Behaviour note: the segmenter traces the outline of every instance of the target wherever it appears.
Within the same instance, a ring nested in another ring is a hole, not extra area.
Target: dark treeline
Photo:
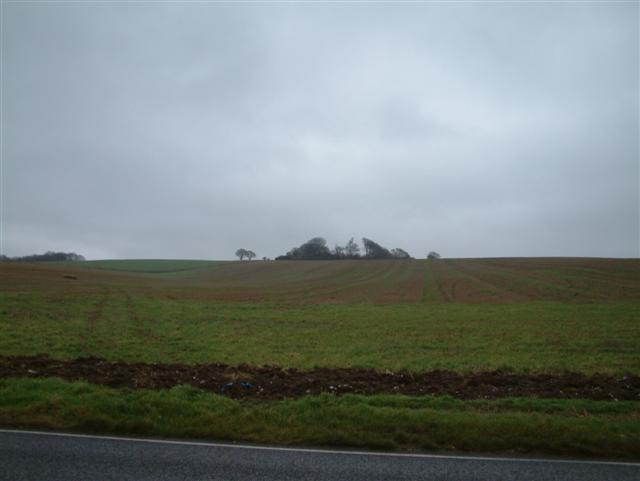
[[[328,247],[325,239],[320,237],[316,237],[292,249],[284,255],[276,257],[276,260],[331,260],[364,259],[411,259],[411,257],[404,249],[396,248],[390,250],[367,238],[363,238],[364,253],[362,253],[359,245],[351,238],[345,246],[336,245],[333,250]]]
[[[49,251],[43,254],[36,254],[19,257],[10,257],[3,255],[0,256],[0,261],[5,262],[40,262],[63,261],[84,261],[86,257],[75,253],[67,253]]]

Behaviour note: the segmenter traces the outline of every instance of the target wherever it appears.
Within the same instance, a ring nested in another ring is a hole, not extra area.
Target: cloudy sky
[[[66,2],[2,2],[2,252],[11,256],[54,250],[79,252],[90,258],[185,258],[230,259],[239,246],[256,251],[259,257],[278,255],[314,236],[324,236],[331,246],[366,236],[389,248],[402,247],[418,258],[435,249],[447,257],[522,256],[640,257],[639,209],[639,6],[638,2],[568,3],[313,3],[70,3]]]

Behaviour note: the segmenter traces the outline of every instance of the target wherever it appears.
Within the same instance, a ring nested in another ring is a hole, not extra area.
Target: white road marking
[[[321,449],[250,445],[226,443],[219,443],[141,438],[94,435],[56,432],[22,430],[0,429],[0,433],[41,435],[105,440],[162,444],[241,449],[307,453],[354,455],[400,457],[483,461],[514,462],[559,463],[628,466],[640,467],[640,463],[629,462],[559,459],[525,458],[454,455],[422,454],[418,453],[395,453]]]

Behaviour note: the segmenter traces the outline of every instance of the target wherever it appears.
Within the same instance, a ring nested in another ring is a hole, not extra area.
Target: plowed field
[[[473,303],[519,302],[537,300],[580,302],[630,300],[640,301],[640,259],[527,258],[514,259],[459,259],[392,261],[283,261],[223,262],[181,261],[102,261],[66,264],[26,264],[8,263],[0,264],[0,290],[59,290],[81,292],[91,291],[102,286],[115,284],[160,295],[186,298],[220,300],[272,300],[288,302],[327,303],[362,303],[464,302]],[[76,280],[63,277],[69,274],[76,276]]]

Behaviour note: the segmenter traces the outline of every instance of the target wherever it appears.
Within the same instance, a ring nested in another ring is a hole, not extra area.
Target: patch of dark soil
[[[92,357],[65,361],[52,359],[45,355],[28,357],[14,356],[0,356],[0,378],[19,377],[59,377],[66,380],[83,380],[112,387],[136,389],[167,389],[179,384],[187,384],[235,398],[274,399],[293,398],[327,392],[332,393],[428,395],[447,395],[463,399],[492,399],[504,397],[577,398],[600,400],[640,400],[640,376],[631,375],[616,377],[601,374],[587,375],[576,373],[554,374],[521,374],[503,371],[478,372],[466,374],[440,370],[420,373],[400,372],[381,372],[370,369],[326,368],[303,370],[275,367],[257,367],[248,365],[202,364],[196,365],[111,362],[100,358]]]

